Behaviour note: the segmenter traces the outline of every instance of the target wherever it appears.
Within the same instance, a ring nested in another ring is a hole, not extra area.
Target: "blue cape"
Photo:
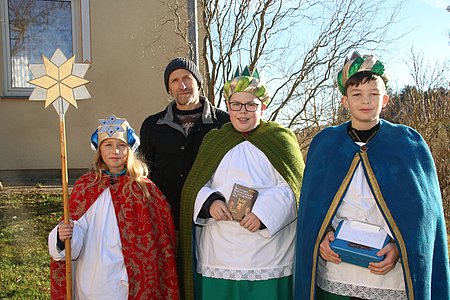
[[[409,299],[450,299],[450,282],[448,252],[445,223],[441,196],[435,166],[430,152],[424,140],[415,130],[403,125],[396,125],[381,119],[379,131],[365,146],[359,147],[347,134],[348,123],[325,129],[314,138],[309,148],[301,192],[299,208],[295,284],[295,299],[315,299],[316,276],[318,257],[318,248],[326,228],[330,223],[347,189],[357,165],[362,162],[366,176],[379,208],[387,222],[393,235],[400,253],[400,260],[402,264],[406,289]]]

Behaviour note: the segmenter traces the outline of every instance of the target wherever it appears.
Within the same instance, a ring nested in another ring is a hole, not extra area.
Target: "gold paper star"
[[[90,82],[81,77],[74,74],[74,65],[84,65],[82,64],[74,64],[74,56],[67,60],[59,48],[57,49],[51,61],[43,55],[44,68],[45,74],[28,82],[42,89],[46,90],[45,103],[45,107],[51,104],[58,99],[61,98],[65,100],[77,108],[76,98],[74,94],[74,89],[79,88]],[[53,60],[55,57],[55,60],[60,62],[59,67]],[[87,90],[83,87],[88,95]],[[31,100],[34,97],[30,97]],[[39,100],[36,97],[35,100]]]

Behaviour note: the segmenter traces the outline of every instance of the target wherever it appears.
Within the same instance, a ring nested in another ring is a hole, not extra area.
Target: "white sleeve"
[[[88,222],[84,215],[77,221],[73,221],[74,225],[72,238],[71,243],[71,252],[72,260],[76,260],[78,257],[82,249],[86,232],[88,227]],[[56,261],[60,261],[65,260],[65,250],[60,251],[60,250],[57,246],[57,236],[58,224],[50,233],[48,239],[49,255]]]
[[[217,192],[216,190],[211,189],[210,184],[211,186],[211,180],[209,180],[200,190],[197,195],[195,202],[194,209],[193,220],[196,224],[200,225],[204,225],[208,222],[209,218],[207,219],[198,218],[198,215],[207,199],[212,193]]]
[[[276,186],[264,189],[258,189],[259,194],[253,206],[252,211],[260,220],[268,229],[259,231],[263,236],[269,238],[274,235],[297,218],[297,213],[296,200],[293,191],[280,174],[274,169],[278,182]]]

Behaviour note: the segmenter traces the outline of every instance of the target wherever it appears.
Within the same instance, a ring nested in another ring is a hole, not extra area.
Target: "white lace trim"
[[[365,299],[372,299],[395,300],[407,300],[406,290],[399,290],[387,289],[373,288],[344,283],[330,281],[319,276],[318,275],[317,285],[322,289],[333,294],[354,297]]]
[[[230,280],[247,280],[252,281],[265,280],[284,277],[292,275],[292,264],[287,266],[281,266],[276,268],[266,269],[246,270],[226,269],[213,267],[203,266],[199,266],[199,271],[204,277],[218,278]]]

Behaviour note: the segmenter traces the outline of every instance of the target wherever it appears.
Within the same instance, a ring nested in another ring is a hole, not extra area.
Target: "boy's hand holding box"
[[[364,267],[368,267],[370,262],[381,262],[386,256],[378,256],[375,254],[388,244],[390,239],[389,235],[379,226],[357,221],[342,220],[339,224],[335,233],[335,240],[329,244],[331,249],[339,255],[343,262],[345,262]]]

